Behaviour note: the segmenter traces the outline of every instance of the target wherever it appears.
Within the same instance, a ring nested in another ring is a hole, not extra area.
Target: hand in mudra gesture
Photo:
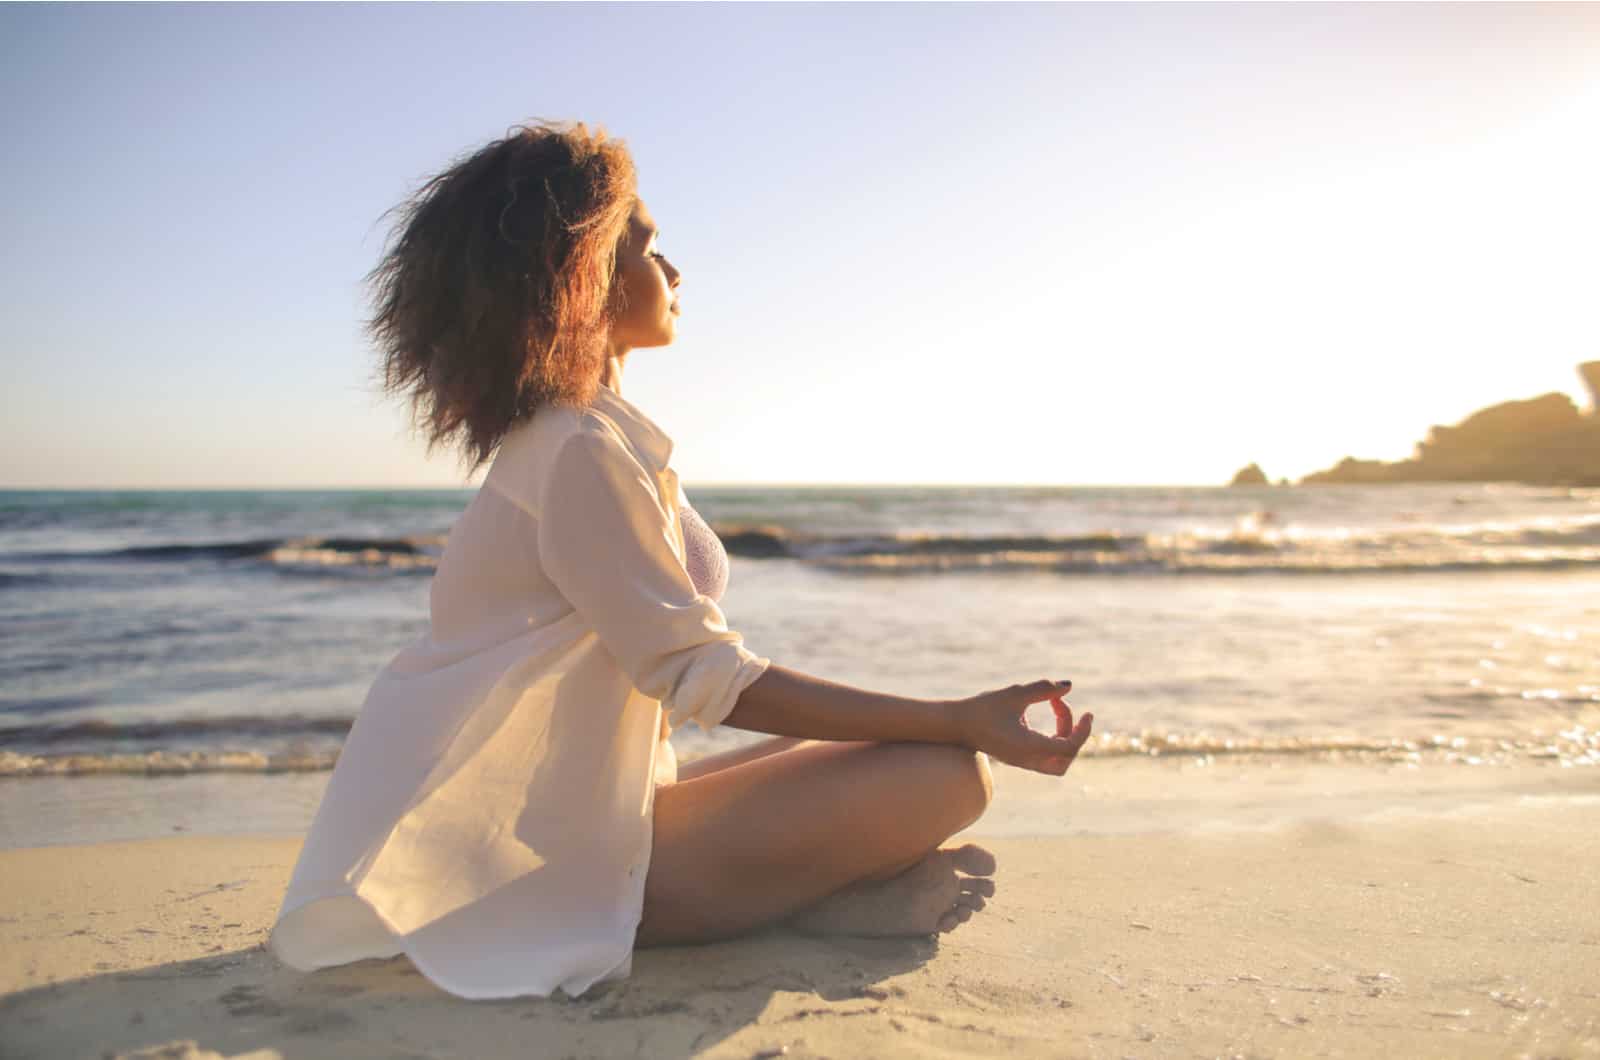
[[[952,713],[963,743],[1000,761],[1026,769],[1058,776],[1064,774],[1091,733],[1093,714],[1086,713],[1074,724],[1072,710],[1063,698],[1072,686],[1070,681],[1039,680],[1031,683],[1014,685],[956,701],[951,704]],[[1022,716],[1029,706],[1046,700],[1051,702],[1055,715],[1055,734],[1051,735],[1030,729]]]

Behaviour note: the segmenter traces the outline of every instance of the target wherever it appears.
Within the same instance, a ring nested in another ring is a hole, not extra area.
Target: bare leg
[[[679,783],[774,754],[824,742],[797,737],[779,736],[760,741],[749,746],[705,756],[680,764],[677,775]]]
[[[926,889],[927,881],[906,866],[920,866],[945,838],[978,819],[993,792],[986,758],[963,748],[935,744],[815,742],[660,788],[655,795],[655,838],[637,944],[697,942],[732,936],[791,916],[872,877],[900,888],[908,911],[894,923],[882,922],[895,933],[925,933],[953,926],[948,913],[962,920],[975,907],[971,889],[957,883],[955,900],[913,900],[909,893]],[[939,871],[952,878],[963,861],[940,858]]]

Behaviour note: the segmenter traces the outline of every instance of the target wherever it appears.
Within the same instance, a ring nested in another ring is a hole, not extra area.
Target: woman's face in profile
[[[675,291],[681,275],[659,250],[657,226],[642,201],[637,201],[619,246],[615,283],[622,293],[625,306],[611,331],[613,350],[665,346],[675,339],[678,307]]]

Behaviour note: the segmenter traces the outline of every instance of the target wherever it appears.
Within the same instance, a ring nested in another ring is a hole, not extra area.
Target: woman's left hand
[[[1091,733],[1093,714],[1086,713],[1074,724],[1071,707],[1063,700],[1072,683],[1041,680],[1011,686],[953,702],[948,705],[952,722],[962,744],[987,753],[997,760],[1026,769],[1058,776],[1064,774]],[[1056,721],[1054,736],[1027,727],[1023,714],[1030,705],[1046,700],[1051,702]]]

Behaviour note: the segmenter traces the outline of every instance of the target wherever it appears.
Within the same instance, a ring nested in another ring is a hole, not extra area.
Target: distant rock
[[[1578,369],[1592,397],[1589,411],[1582,413],[1566,394],[1552,393],[1529,399],[1506,402],[1478,411],[1454,426],[1434,426],[1409,460],[1389,463],[1347,457],[1333,468],[1306,476],[1301,485],[1340,483],[1509,482],[1543,486],[1600,487],[1600,361],[1582,363]]]
[[[1404,481],[1415,481],[1404,477],[1404,465],[1400,463],[1391,464],[1373,460],[1362,460],[1346,456],[1334,468],[1308,475],[1300,480],[1300,485],[1329,484],[1369,484]]]
[[[1237,472],[1230,483],[1230,487],[1261,486],[1270,484],[1268,478],[1257,464],[1252,463]]]

